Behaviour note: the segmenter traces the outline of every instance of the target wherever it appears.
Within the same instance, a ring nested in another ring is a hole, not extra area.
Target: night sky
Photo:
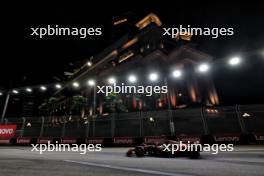
[[[89,3],[77,2],[68,4],[64,2],[56,4],[49,2],[38,3],[34,2],[29,3],[9,4],[5,6],[5,10],[1,12],[1,43],[0,88],[10,88],[30,85],[57,82],[53,77],[63,78],[63,71],[71,71],[75,67],[69,63],[82,63],[91,56],[96,54],[113,42],[112,29],[111,23],[114,17],[130,12],[134,19],[139,19],[152,12],[158,15],[165,26],[170,27],[176,27],[180,25],[190,25],[193,27],[230,27],[234,28],[235,36],[224,36],[214,39],[205,36],[199,37],[193,37],[193,42],[197,48],[211,55],[217,60],[222,60],[235,55],[240,55],[244,60],[240,68],[231,69],[223,64],[214,65],[214,71],[212,71],[212,76],[219,94],[220,101],[224,104],[231,104],[240,103],[244,104],[263,103],[264,95],[264,56],[259,55],[264,49],[264,4],[260,1],[255,1],[251,3],[247,3],[240,1],[236,1],[232,4],[230,1],[212,2],[192,2],[166,0],[158,1],[131,0],[129,1],[111,1],[111,6],[108,1],[101,1],[97,0],[96,3],[89,0]],[[103,27],[103,35],[99,37],[94,37],[83,39],[76,37],[59,37],[53,36],[41,39],[29,35],[31,32],[30,27],[39,27],[48,25],[49,24],[56,24],[68,27]]]

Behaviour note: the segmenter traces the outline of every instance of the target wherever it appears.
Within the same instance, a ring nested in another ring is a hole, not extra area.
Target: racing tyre
[[[143,157],[145,153],[144,150],[144,148],[142,147],[136,147],[135,149],[135,153],[137,157]]]

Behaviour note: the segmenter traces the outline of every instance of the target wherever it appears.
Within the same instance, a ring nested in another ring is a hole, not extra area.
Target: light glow
[[[18,94],[19,92],[18,91],[14,89],[14,90],[11,91],[15,94]]]
[[[114,77],[110,77],[108,80],[108,83],[113,84],[117,83],[116,82],[116,79]]]
[[[30,88],[26,88],[26,91],[30,93],[31,91],[32,93],[32,89]]]
[[[157,81],[158,79],[158,74],[156,73],[150,73],[149,78],[150,81]]]
[[[137,81],[137,77],[135,75],[131,75],[128,77],[128,81],[132,83],[135,83]]]
[[[88,61],[87,64],[88,67],[91,67],[92,66],[92,62],[90,61]]]
[[[228,63],[230,64],[228,65],[234,66],[238,65],[241,61],[242,60],[238,57],[234,57],[230,59]]]
[[[172,76],[175,78],[178,78],[182,76],[182,74],[181,70],[175,70],[172,72]]]
[[[89,86],[94,86],[95,85],[95,81],[91,79],[92,80],[88,80],[88,82],[87,82]]]
[[[60,84],[56,84],[55,86],[57,89],[61,89],[62,86]]]
[[[204,73],[208,71],[210,67],[208,66],[210,65],[203,63],[205,64],[200,64],[198,68],[198,70],[199,72]]]
[[[79,87],[79,83],[77,82],[73,82],[73,85],[72,83],[73,87],[78,88]]]
[[[43,91],[47,90],[48,89],[44,86],[42,86],[39,88]]]

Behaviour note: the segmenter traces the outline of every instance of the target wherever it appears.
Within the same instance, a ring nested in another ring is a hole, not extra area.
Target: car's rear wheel
[[[151,156],[156,156],[157,155],[156,148],[154,146],[150,146],[147,150],[148,155]]]
[[[137,157],[143,157],[145,153],[144,148],[140,146],[141,147],[136,147],[135,149],[135,153]]]

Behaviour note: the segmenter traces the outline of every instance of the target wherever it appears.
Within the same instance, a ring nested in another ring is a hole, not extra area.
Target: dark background
[[[111,23],[114,17],[130,12],[134,19],[139,19],[152,12],[158,15],[165,26],[170,27],[175,27],[189,24],[193,27],[230,27],[234,28],[235,36],[221,36],[217,39],[213,39],[205,36],[199,37],[193,37],[193,43],[201,50],[211,55],[217,60],[224,60],[235,55],[240,55],[244,60],[242,65],[237,68],[230,68],[220,63],[219,65],[215,64],[212,73],[216,87],[218,91],[220,100],[224,104],[232,104],[239,103],[244,104],[259,103],[263,103],[264,93],[263,94],[264,86],[263,80],[264,74],[264,55],[260,55],[260,51],[264,52],[264,4],[260,1],[248,2],[236,1],[231,3],[230,1],[208,2],[204,1],[196,2],[192,2],[165,0],[160,1],[156,0],[149,1],[145,0],[109,1],[81,1],[72,3],[62,2],[58,3],[50,2],[46,2],[38,3],[34,2],[5,4],[4,9],[1,13],[1,44],[0,85],[0,89],[9,89],[15,87],[56,82],[58,78],[63,80],[63,71],[71,71],[76,67],[75,63],[81,62],[86,60],[99,52],[114,41],[119,36],[113,36]],[[76,37],[59,37],[53,36],[39,39],[35,36],[30,36],[31,31],[30,27],[44,27],[49,24],[56,24],[67,27],[103,27],[103,35],[99,37],[94,37],[83,39]]]

